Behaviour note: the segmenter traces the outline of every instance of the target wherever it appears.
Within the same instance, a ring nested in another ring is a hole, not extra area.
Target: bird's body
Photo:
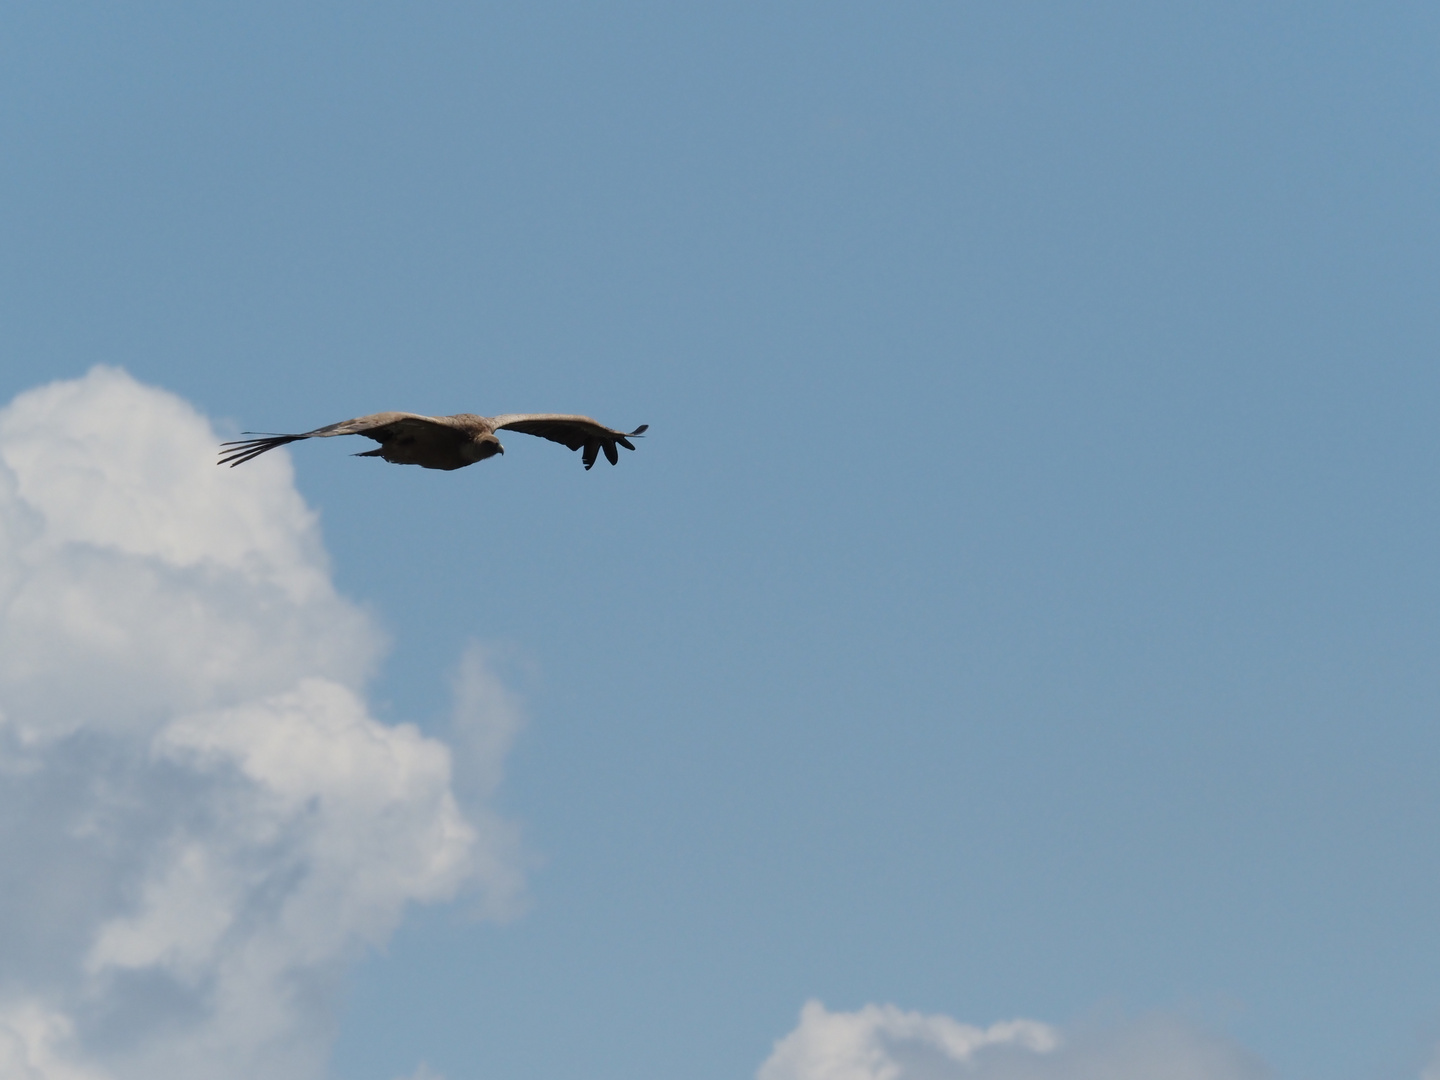
[[[379,457],[392,463],[418,465],[428,469],[455,470],[505,452],[495,433],[503,428],[538,436],[583,451],[583,467],[590,470],[601,450],[613,466],[618,460],[618,446],[635,449],[627,438],[643,434],[648,424],[627,433],[611,429],[585,416],[556,414],[507,414],[491,418],[470,414],[435,417],[399,412],[384,412],[337,423],[300,434],[266,435],[222,444],[220,463],[235,466],[279,446],[309,438],[359,434],[379,442],[378,448],[355,456]]]

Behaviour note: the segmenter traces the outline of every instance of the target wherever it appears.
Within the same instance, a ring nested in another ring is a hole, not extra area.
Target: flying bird
[[[507,414],[491,418],[468,414],[434,417],[402,412],[384,412],[331,424],[302,434],[243,433],[258,437],[222,443],[218,464],[236,466],[277,447],[309,438],[359,434],[378,442],[380,447],[353,456],[378,457],[392,463],[418,465],[427,469],[456,470],[505,452],[495,433],[500,430],[512,430],[558,442],[572,450],[581,450],[585,470],[592,468],[601,449],[612,466],[618,462],[618,445],[634,451],[630,438],[642,435],[649,427],[645,424],[627,433],[605,427],[587,416],[552,414]]]

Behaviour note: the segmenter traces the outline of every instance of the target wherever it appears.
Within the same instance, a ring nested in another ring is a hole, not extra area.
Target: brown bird
[[[223,443],[218,464],[235,466],[277,447],[308,438],[360,434],[381,443],[377,449],[353,455],[382,458],[389,462],[445,470],[456,470],[505,452],[494,432],[504,429],[522,432],[560,443],[573,450],[583,450],[584,469],[590,470],[602,449],[612,465],[618,463],[618,445],[634,451],[628,437],[642,435],[649,425],[643,425],[628,433],[610,429],[585,416],[553,414],[508,414],[491,418],[469,414],[435,417],[399,412],[386,412],[344,421],[301,434],[269,434],[245,432],[259,437]]]

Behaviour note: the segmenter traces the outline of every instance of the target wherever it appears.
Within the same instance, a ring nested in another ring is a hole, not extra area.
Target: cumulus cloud
[[[906,1012],[889,1005],[868,1005],[855,1012],[829,1012],[818,1001],[805,1004],[797,1028],[779,1041],[757,1074],[757,1080],[1126,1080],[1259,1080],[1269,1074],[1254,1057],[1228,1042],[1172,1018],[1153,1018],[1112,1028],[1062,1033],[1056,1028],[1031,1020],[1011,1020],[980,1029],[944,1016]]]
[[[183,400],[101,367],[85,377],[28,391],[0,412],[0,959],[0,1080],[103,1080],[252,1077],[303,1080],[324,1075],[339,978],[360,949],[385,941],[409,903],[444,900],[469,887],[492,914],[513,909],[522,885],[515,830],[486,807],[522,715],[475,646],[460,662],[455,722],[461,755],[409,725],[384,725],[370,716],[363,688],[384,643],[370,617],[334,590],[314,517],[294,488],[287,456],[274,453],[234,471],[213,466],[217,435]]]
[[[455,790],[468,819],[483,839],[474,852],[478,871],[490,885],[480,898],[479,915],[502,920],[518,914],[522,906],[525,868],[532,862],[522,851],[518,828],[492,810],[489,803],[501,781],[503,762],[525,721],[521,699],[497,673],[504,658],[497,655],[494,647],[481,642],[470,642],[465,648],[452,683],[454,702],[448,741],[457,764]]]

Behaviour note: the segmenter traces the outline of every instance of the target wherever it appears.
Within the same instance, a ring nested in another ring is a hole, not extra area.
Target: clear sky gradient
[[[1284,1080],[1416,1079],[1440,1040],[1440,438],[1440,235],[1440,12],[1425,4],[541,3],[517,4],[9,4],[0,48],[0,399],[107,364],[190,402],[220,431],[299,431],[369,412],[578,412],[650,434],[614,468],[513,433],[505,457],[447,474],[351,459],[361,439],[293,446],[294,483],[319,518],[336,586],[389,640],[367,698],[375,718],[445,736],[461,657],[483,654],[525,717],[493,806],[521,829],[528,897],[504,922],[475,917],[474,900],[421,906],[346,976],[331,1069],[337,1080],[466,1077],[717,1080],[753,1076],[813,998],[835,1012],[886,1004],[983,1026],[1021,1016],[1069,1030],[1158,1014],[1246,1049]]]

